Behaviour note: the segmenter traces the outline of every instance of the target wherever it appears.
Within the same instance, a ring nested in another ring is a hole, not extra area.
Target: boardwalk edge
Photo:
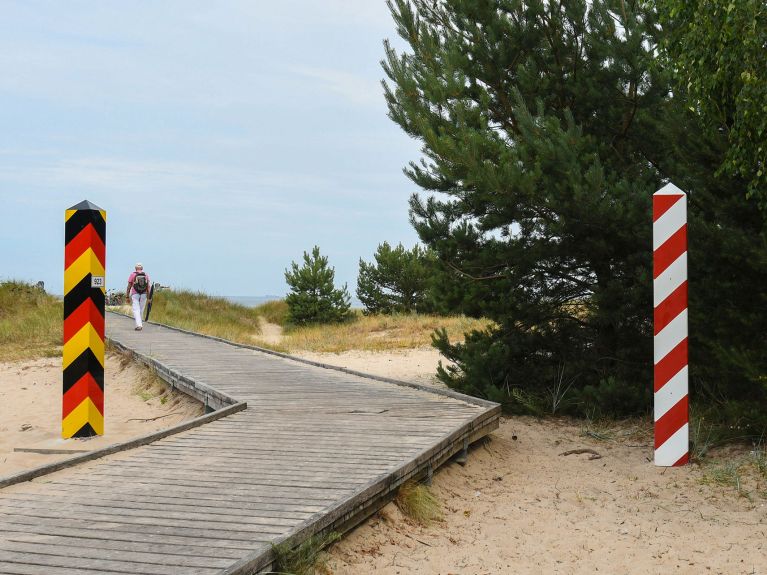
[[[343,534],[360,524],[393,499],[400,486],[411,479],[419,479],[438,468],[456,454],[464,449],[464,445],[469,445],[483,438],[499,427],[500,405],[485,411],[476,419],[463,425],[445,436],[435,445],[424,450],[413,459],[392,472],[380,475],[374,482],[362,487],[350,497],[330,509],[318,513],[309,518],[291,532],[275,540],[274,545],[287,544],[291,547],[296,546],[310,537],[335,531]],[[258,549],[228,568],[220,572],[219,575],[253,575],[259,573],[271,573],[275,557],[271,547]]]

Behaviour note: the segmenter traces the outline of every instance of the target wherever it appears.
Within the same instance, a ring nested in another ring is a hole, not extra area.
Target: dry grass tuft
[[[438,521],[442,520],[443,516],[440,502],[432,492],[428,486],[413,481],[409,481],[401,486],[395,499],[395,503],[403,513],[406,516],[417,523],[423,525],[428,525],[434,521]]]
[[[750,447],[743,444],[731,445],[712,450],[712,454],[701,462],[703,473],[700,483],[726,487],[738,496],[753,501],[760,499],[767,499],[767,456],[763,442],[759,441]]]
[[[267,575],[317,575],[329,573],[326,563],[328,558],[323,549],[340,539],[340,535],[335,531],[323,536],[316,535],[308,538],[298,546],[294,548],[286,544],[272,545],[272,550],[275,557],[274,571],[268,572]]]

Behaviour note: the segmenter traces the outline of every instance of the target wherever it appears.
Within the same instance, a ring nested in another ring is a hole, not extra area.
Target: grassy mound
[[[288,304],[283,300],[278,300],[274,301],[269,301],[256,307],[255,312],[262,316],[267,322],[283,326],[287,324]]]
[[[466,332],[485,329],[491,324],[486,320],[480,320],[459,316],[442,316],[419,314],[373,315],[366,316],[358,312],[352,320],[343,323],[296,327],[287,326],[282,346],[291,351],[338,352],[353,350],[379,351],[427,347],[431,345],[431,336],[435,329],[444,327],[452,340],[461,340]]]
[[[157,322],[242,343],[253,343],[253,336],[260,333],[260,314],[256,309],[233,303],[223,298],[211,296],[201,293],[182,290],[168,290],[155,293],[150,320]]]
[[[52,357],[61,353],[63,334],[63,301],[29,284],[16,281],[0,282],[0,361],[14,361],[42,357]]]

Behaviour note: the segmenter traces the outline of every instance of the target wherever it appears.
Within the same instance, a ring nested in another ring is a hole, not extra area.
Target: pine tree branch
[[[505,274],[496,274],[485,276],[474,276],[460,269],[450,262],[446,260],[443,260],[445,264],[446,264],[452,269],[463,276],[476,281],[482,281],[492,279],[500,279],[508,276]]]

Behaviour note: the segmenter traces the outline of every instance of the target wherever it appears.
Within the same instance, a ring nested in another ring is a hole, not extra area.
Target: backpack
[[[146,292],[148,285],[147,278],[144,272],[137,272],[133,283],[133,287],[137,293],[142,294]]]

